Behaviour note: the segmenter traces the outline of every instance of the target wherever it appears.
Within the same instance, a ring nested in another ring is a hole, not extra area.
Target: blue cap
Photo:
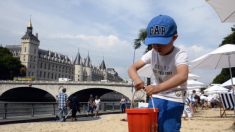
[[[147,27],[147,37],[145,39],[145,45],[158,44],[166,45],[169,44],[175,34],[177,34],[177,26],[174,20],[170,17],[166,15],[161,15],[154,17],[149,23]]]

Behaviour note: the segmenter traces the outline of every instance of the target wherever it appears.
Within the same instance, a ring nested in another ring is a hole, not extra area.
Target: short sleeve
[[[152,50],[149,51],[141,57],[141,60],[144,61],[145,64],[150,64],[151,62],[152,54]]]
[[[184,64],[188,65],[188,56],[186,51],[180,50],[177,55],[176,58],[176,66],[181,65],[179,64]]]

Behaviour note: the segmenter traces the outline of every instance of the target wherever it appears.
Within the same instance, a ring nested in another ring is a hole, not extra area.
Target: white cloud
[[[192,60],[200,56],[209,52],[210,51],[212,51],[212,49],[206,49],[202,46],[199,45],[201,44],[197,44],[189,45],[191,46],[181,44],[177,44],[177,46],[185,50],[186,51],[187,51],[189,58],[189,60]]]
[[[133,59],[133,40],[137,37],[139,30],[146,27],[151,18],[159,14],[164,14],[172,16],[177,23],[179,36],[176,42],[177,45],[188,51],[190,59],[191,60],[200,56],[216,48],[221,43],[222,39],[230,33],[230,28],[233,24],[221,23],[219,18],[211,7],[203,0],[174,0],[149,0],[145,1],[141,0],[101,0],[97,1],[91,0],[59,0],[55,2],[46,0],[35,1],[27,0],[10,0],[6,1],[1,1],[0,8],[0,19],[1,23],[0,27],[1,43],[6,44],[19,44],[21,36],[25,33],[30,14],[32,17],[34,32],[39,32],[40,48],[57,52],[67,55],[74,58],[78,48],[84,58],[89,53],[93,62],[97,64],[104,58],[108,66],[116,68],[120,75],[125,78],[128,78],[126,71]],[[142,46],[141,49],[136,50],[136,59],[140,57],[144,52],[145,46]]]

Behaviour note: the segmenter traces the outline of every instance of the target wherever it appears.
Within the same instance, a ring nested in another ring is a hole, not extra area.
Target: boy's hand
[[[154,85],[148,85],[147,87],[146,85],[144,89],[145,91],[148,96],[152,96],[152,94],[157,93],[157,89],[158,90],[156,87],[158,86]]]
[[[143,81],[140,79],[136,80],[135,79],[133,83],[135,84],[133,84],[136,90],[139,90],[144,88],[144,81]]]

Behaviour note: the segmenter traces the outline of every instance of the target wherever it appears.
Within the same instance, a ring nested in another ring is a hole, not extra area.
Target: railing
[[[13,119],[19,117],[28,117],[43,116],[41,115],[48,116],[54,116],[58,113],[58,109],[57,104],[56,102],[0,102],[0,119],[6,119],[10,118]],[[101,114],[103,112],[107,113],[109,112],[120,111],[120,106],[119,102],[101,102],[100,106],[100,110]],[[80,113],[78,114],[83,114],[87,113],[87,102],[80,102]],[[130,104],[128,104],[127,107],[130,107]]]
[[[78,84],[83,85],[110,85],[125,86],[131,86],[131,84],[126,82],[109,82],[93,81],[69,81],[65,82],[53,81],[21,81],[5,80],[0,80],[0,83],[3,84],[35,84],[33,85],[38,84],[53,84],[68,85]]]

